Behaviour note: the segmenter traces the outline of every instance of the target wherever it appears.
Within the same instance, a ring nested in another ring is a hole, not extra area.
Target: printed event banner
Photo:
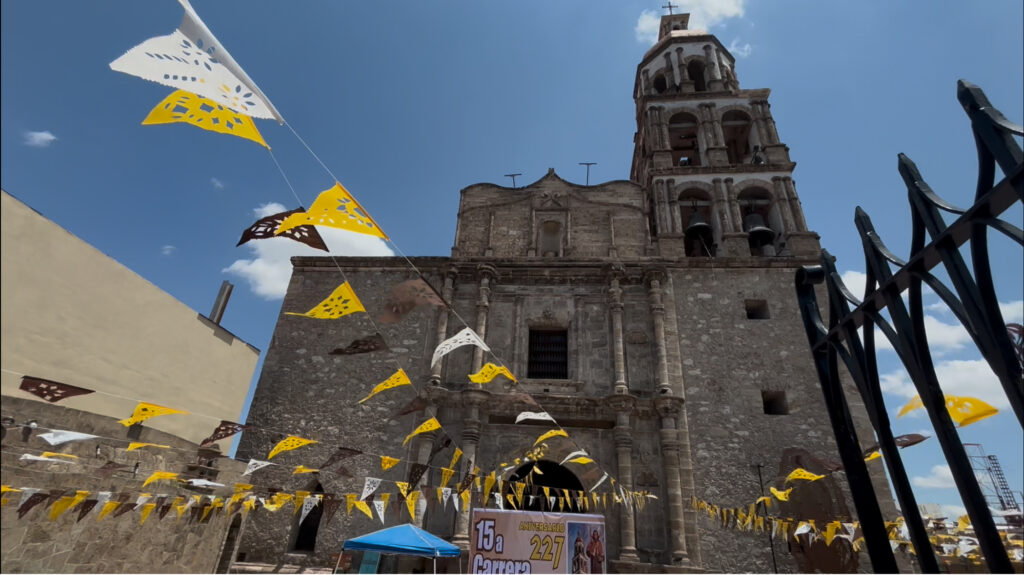
[[[470,573],[606,573],[606,554],[607,546],[604,519],[602,515],[549,513],[535,511],[519,511],[477,508],[472,510],[472,525],[470,567]]]

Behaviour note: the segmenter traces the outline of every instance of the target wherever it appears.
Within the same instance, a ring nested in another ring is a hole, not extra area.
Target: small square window
[[[770,311],[766,300],[759,299],[757,300],[745,300],[746,315],[747,319],[760,320],[770,319]]]
[[[785,415],[789,413],[787,400],[785,391],[761,391],[764,413],[770,415]]]
[[[528,378],[539,379],[568,379],[568,339],[566,330],[529,330],[529,343]]]

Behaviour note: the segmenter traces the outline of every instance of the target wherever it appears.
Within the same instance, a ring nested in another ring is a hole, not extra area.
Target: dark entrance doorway
[[[323,512],[323,502],[319,505],[316,505],[302,521],[298,523],[295,537],[292,547],[292,551],[299,552],[314,552],[318,532]],[[319,482],[311,490],[311,495],[323,494],[323,488]]]
[[[569,469],[551,461],[542,460],[523,464],[511,474],[503,489],[502,498],[511,493],[515,497],[514,483],[526,483],[521,510],[579,513],[585,512],[578,506],[574,496],[570,496],[570,502],[556,500],[553,505],[548,497],[562,498],[563,490],[568,490],[574,494],[584,490],[581,482]],[[543,489],[548,488],[547,495]]]
[[[241,523],[241,514],[239,513],[234,516],[229,527],[215,573],[228,573],[231,564],[232,564],[235,551]]]

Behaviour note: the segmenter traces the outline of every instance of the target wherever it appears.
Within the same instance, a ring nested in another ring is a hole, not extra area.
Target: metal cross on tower
[[[669,15],[673,15],[673,9],[678,7],[677,5],[673,5],[670,1],[665,5],[661,7],[669,11]]]

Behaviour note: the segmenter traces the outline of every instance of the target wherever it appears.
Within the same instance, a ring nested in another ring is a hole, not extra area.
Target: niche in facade
[[[540,227],[540,231],[539,246],[542,257],[560,257],[562,254],[562,225],[560,221],[549,220],[543,222]]]
[[[683,112],[672,115],[669,120],[669,137],[673,166],[702,166],[698,129],[698,119],[690,113]]]

